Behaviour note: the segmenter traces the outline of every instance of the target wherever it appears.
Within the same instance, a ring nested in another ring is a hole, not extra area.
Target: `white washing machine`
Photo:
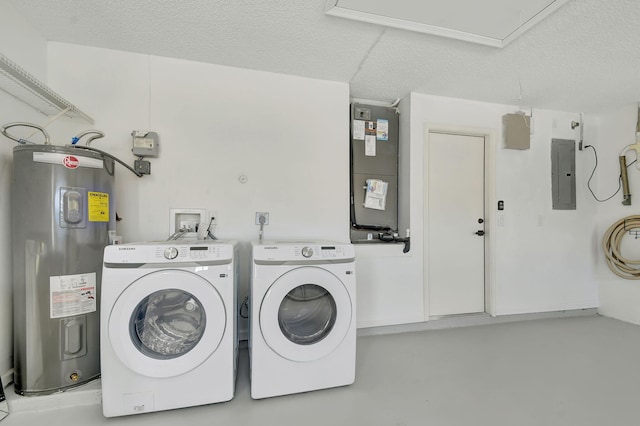
[[[252,269],[250,295],[250,337],[249,341],[250,361],[251,395],[254,399],[304,392],[352,384],[355,380],[356,358],[356,304],[355,252],[353,245],[328,242],[253,242],[252,247]]]
[[[107,417],[136,414],[228,401],[234,397],[237,363],[237,260],[236,241],[181,241],[166,242],[114,245],[105,247],[101,296],[101,367],[103,414]]]

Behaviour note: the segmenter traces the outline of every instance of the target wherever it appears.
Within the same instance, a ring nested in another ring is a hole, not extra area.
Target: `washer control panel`
[[[165,259],[170,260],[189,261],[194,260],[198,261],[205,260],[213,260],[223,258],[226,251],[224,247],[213,245],[201,245],[183,246],[170,246],[163,249],[160,246],[156,252],[156,257],[162,249],[162,255]]]
[[[215,240],[215,242],[211,241],[203,242],[181,243],[177,241],[172,241],[164,243],[146,243],[113,245],[105,247],[105,252],[104,259],[105,263],[164,263],[197,262],[217,261],[233,259],[235,241],[223,241]]]

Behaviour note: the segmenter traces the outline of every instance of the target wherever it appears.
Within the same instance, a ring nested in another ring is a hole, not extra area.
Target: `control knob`
[[[168,247],[170,248],[166,248],[164,252],[164,257],[169,260],[174,259],[178,256],[178,252],[177,248],[173,247]]]
[[[310,258],[313,254],[313,249],[310,247],[304,247],[302,250],[302,255],[306,258]]]

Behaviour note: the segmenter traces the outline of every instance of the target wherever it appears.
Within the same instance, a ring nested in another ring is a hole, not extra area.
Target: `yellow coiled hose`
[[[623,218],[611,225],[605,233],[602,242],[603,249],[605,254],[605,259],[612,272],[625,279],[631,279],[636,280],[640,279],[640,259],[634,260],[623,257],[620,251],[621,242],[627,231],[635,229],[640,229],[640,214]]]

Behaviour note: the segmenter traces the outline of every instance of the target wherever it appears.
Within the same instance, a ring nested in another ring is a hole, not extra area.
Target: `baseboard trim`
[[[493,317],[485,313],[479,314],[446,316],[433,318],[425,322],[406,324],[360,328],[357,333],[359,337],[421,331],[443,329],[449,328],[496,324],[541,319],[569,317],[596,316],[598,315],[596,308],[524,314],[516,314]]]

